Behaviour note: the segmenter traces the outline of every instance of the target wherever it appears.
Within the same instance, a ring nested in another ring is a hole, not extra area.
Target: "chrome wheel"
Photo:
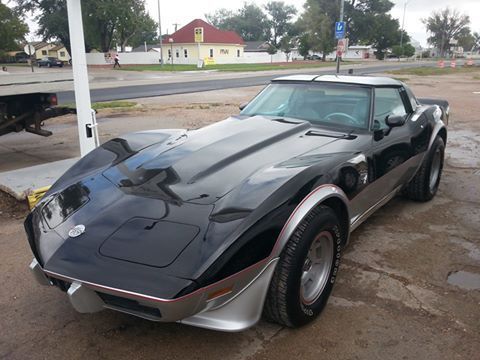
[[[430,174],[429,185],[430,191],[434,191],[437,185],[440,174],[441,168],[442,153],[441,153],[440,149],[437,148],[433,156],[431,165]]]
[[[303,272],[301,278],[300,294],[303,303],[308,304],[314,303],[319,297],[323,291],[327,283],[332,265],[334,252],[333,243],[334,243],[332,234],[328,231],[324,231],[317,235],[311,245],[303,266]]]

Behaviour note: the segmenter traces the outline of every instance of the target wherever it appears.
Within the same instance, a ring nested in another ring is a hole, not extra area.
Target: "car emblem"
[[[77,225],[71,229],[68,233],[69,237],[74,238],[79,236],[85,232],[85,226],[81,224],[79,225]]]

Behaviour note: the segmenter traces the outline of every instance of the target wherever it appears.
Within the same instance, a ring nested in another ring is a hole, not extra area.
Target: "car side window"
[[[398,88],[375,88],[375,101],[374,124],[374,128],[375,130],[387,128],[386,121],[387,116],[404,116],[408,114],[406,110]]]
[[[411,88],[409,88],[405,86],[405,89],[409,99],[411,106],[413,112],[415,112],[416,108],[418,107],[418,103],[416,97],[415,97],[410,89]]]

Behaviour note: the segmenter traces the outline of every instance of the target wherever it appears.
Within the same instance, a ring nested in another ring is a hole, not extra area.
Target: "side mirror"
[[[249,102],[245,102],[239,105],[239,110],[241,111],[247,106]]]
[[[390,128],[403,126],[406,122],[406,118],[405,116],[391,115],[386,118],[386,123]]]

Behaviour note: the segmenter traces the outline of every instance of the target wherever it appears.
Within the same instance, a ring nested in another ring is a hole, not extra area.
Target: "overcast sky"
[[[442,9],[448,6],[458,9],[462,13],[467,13],[470,17],[472,31],[480,32],[480,0],[407,0],[406,14],[405,19],[405,28],[413,40],[419,41],[422,46],[426,46],[427,33],[421,19],[429,16],[432,11]],[[164,33],[168,30],[171,33],[174,29],[174,22],[182,26],[196,18],[204,18],[204,14],[211,13],[220,8],[228,8],[234,10],[242,7],[244,0],[161,0],[161,9],[162,29]],[[393,17],[398,18],[401,26],[405,0],[390,0],[396,4],[391,13]],[[158,21],[158,13],[157,8],[158,0],[146,0],[147,7],[152,17]],[[293,4],[300,13],[303,9],[304,0],[283,0],[288,4]],[[268,0],[258,0],[254,2],[260,6],[268,2]],[[31,28],[35,28],[31,21],[29,21]]]
[[[408,0],[405,19],[405,28],[412,38],[420,42],[422,46],[426,46],[426,40],[427,36],[426,31],[421,19],[429,16],[432,11],[438,9],[442,9],[447,6],[458,9],[461,13],[467,13],[470,17],[472,31],[480,31],[480,0]],[[181,26],[196,18],[204,18],[204,14],[213,12],[217,9],[223,7],[233,9],[237,9],[242,6],[244,0],[206,0],[202,1],[184,0],[161,0],[162,29],[165,33],[167,29],[171,32],[174,28],[173,24],[178,22]],[[404,0],[390,0],[396,4],[391,13],[393,17],[398,18],[401,26],[403,16]],[[147,5],[151,15],[156,19],[158,18],[157,6],[158,0],[146,0]],[[304,0],[284,0],[286,3],[294,5],[299,11],[303,10]],[[255,4],[262,5],[268,2],[268,0],[257,0]]]

